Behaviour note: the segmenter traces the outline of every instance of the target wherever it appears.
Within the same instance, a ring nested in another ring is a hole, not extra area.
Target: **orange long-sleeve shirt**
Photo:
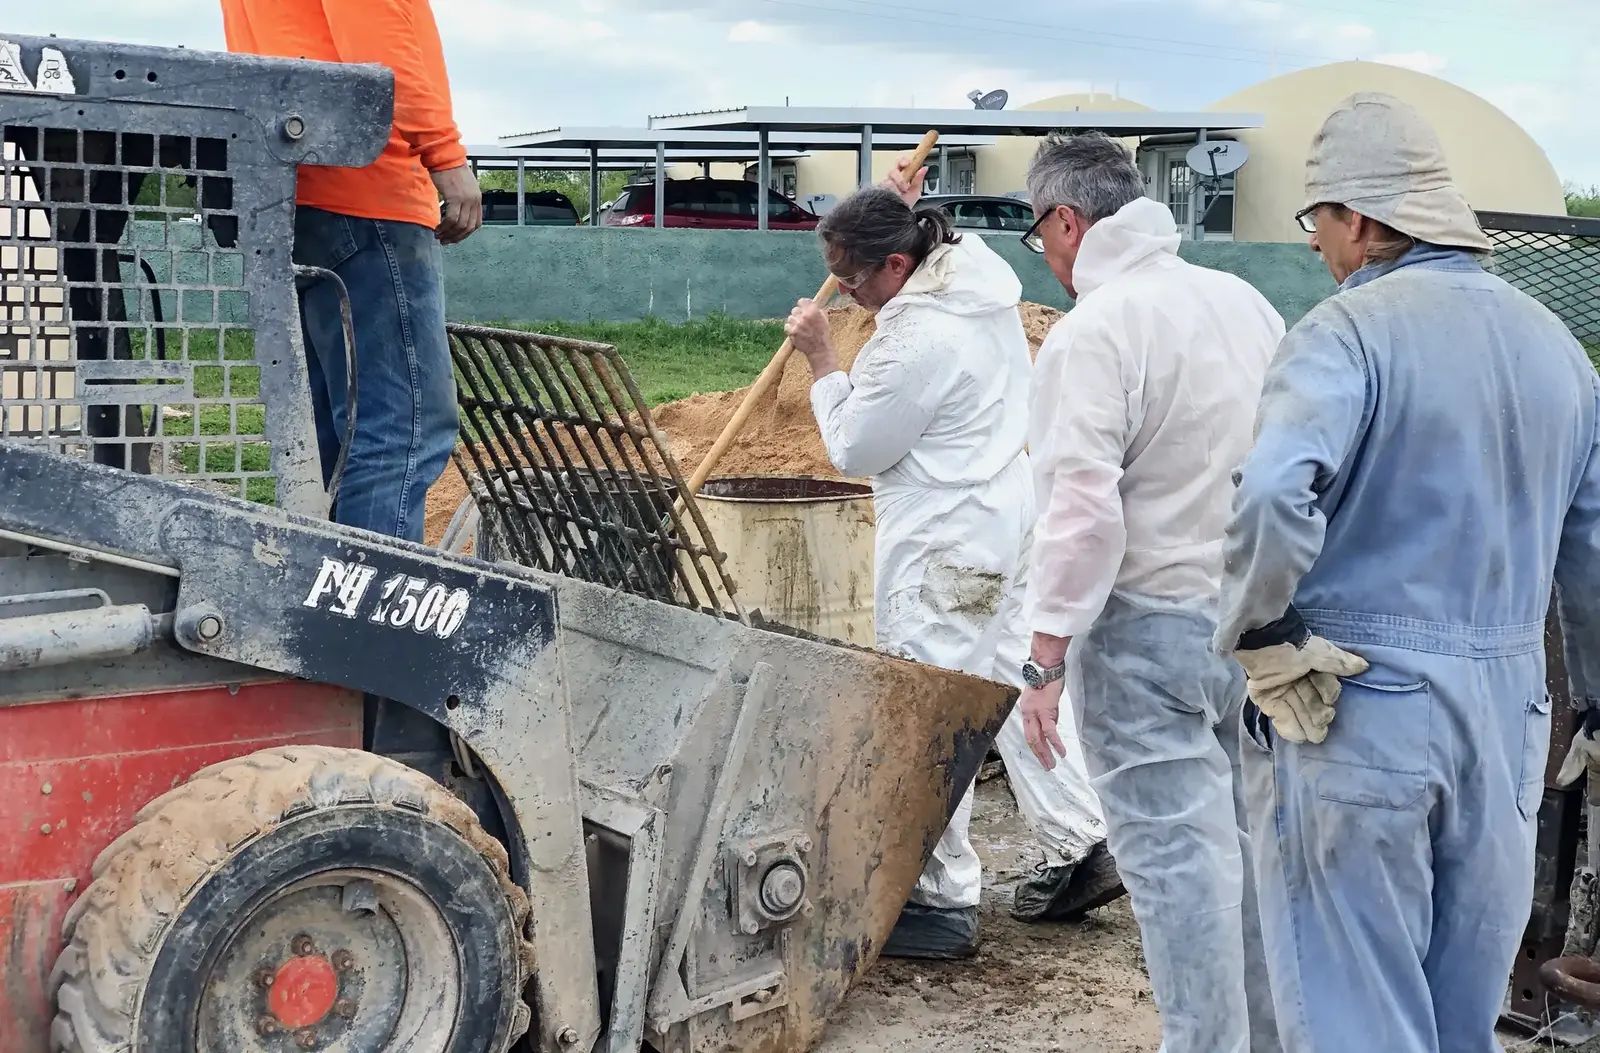
[[[447,74],[439,34],[428,0],[220,0],[229,50],[260,55],[353,63],[381,63],[395,73],[394,120],[388,144],[374,164],[358,169],[306,165],[299,168],[298,203],[353,216],[417,223],[435,229],[440,219],[439,197],[428,174],[465,164],[467,155],[453,117]]]

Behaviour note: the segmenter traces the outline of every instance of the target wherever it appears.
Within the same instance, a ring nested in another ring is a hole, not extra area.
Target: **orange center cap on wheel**
[[[268,1009],[285,1028],[296,1029],[312,1026],[324,1019],[334,1007],[338,994],[338,976],[330,961],[320,954],[292,958],[278,969],[268,993]]]

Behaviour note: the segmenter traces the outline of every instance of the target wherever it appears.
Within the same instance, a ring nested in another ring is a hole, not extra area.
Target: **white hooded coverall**
[[[1021,607],[1034,515],[1033,481],[1025,448],[1031,362],[1018,308],[1022,287],[1008,265],[976,236],[967,235],[958,243],[937,248],[878,314],[876,333],[860,351],[849,374],[834,371],[811,387],[812,406],[830,459],[846,477],[872,477],[876,518],[876,638],[879,649],[925,663],[1021,686],[1020,669],[1028,645]],[[1023,812],[1055,866],[1079,862],[1106,831],[1080,756],[1048,773],[1028,752],[1014,711],[997,742]],[[982,870],[967,834],[972,805],[970,786],[910,899],[926,907],[952,909],[978,906]]]
[[[1242,670],[1211,651],[1234,472],[1250,449],[1252,422],[1267,365],[1285,331],[1282,319],[1256,290],[1237,277],[1189,265],[1176,256],[1180,238],[1166,206],[1141,197],[1088,229],[1073,268],[1078,304],[1050,332],[1037,359],[1029,441],[1042,511],[1037,527],[1025,617],[1031,630],[1070,639],[1066,688],[1074,701],[1089,770],[1109,827],[1109,844],[1138,919],[1167,1053],[1230,1053],[1276,1049],[1253,901],[1242,861],[1247,847],[1238,810],[1238,712],[1245,694]],[[1246,1002],[1246,940],[1252,941],[1250,1006]]]

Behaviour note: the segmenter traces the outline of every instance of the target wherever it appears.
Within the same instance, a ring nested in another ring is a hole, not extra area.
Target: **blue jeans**
[[[441,252],[433,231],[416,224],[353,217],[303,206],[296,210],[294,262],[335,271],[348,287],[352,310],[358,373],[357,425],[347,467],[331,515],[336,522],[418,542],[423,538],[426,492],[444,471],[458,434],[456,391],[445,327]],[[330,281],[313,281],[301,287],[300,308],[324,485],[329,484],[345,433],[348,372],[337,289]]]

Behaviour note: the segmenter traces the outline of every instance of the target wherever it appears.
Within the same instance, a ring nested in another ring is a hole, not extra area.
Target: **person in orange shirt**
[[[337,522],[421,542],[427,490],[445,468],[458,434],[455,385],[445,327],[441,246],[461,242],[481,225],[481,193],[452,115],[448,81],[438,29],[427,0],[221,0],[227,44],[233,52],[334,62],[381,63],[395,75],[394,115],[389,142],[374,164],[358,169],[303,165],[299,171],[293,259],[297,263],[337,272],[350,292],[355,336],[358,392],[355,435],[332,513]],[[348,373],[338,294],[332,282],[301,282],[301,317],[325,484],[330,484],[345,432]]]

